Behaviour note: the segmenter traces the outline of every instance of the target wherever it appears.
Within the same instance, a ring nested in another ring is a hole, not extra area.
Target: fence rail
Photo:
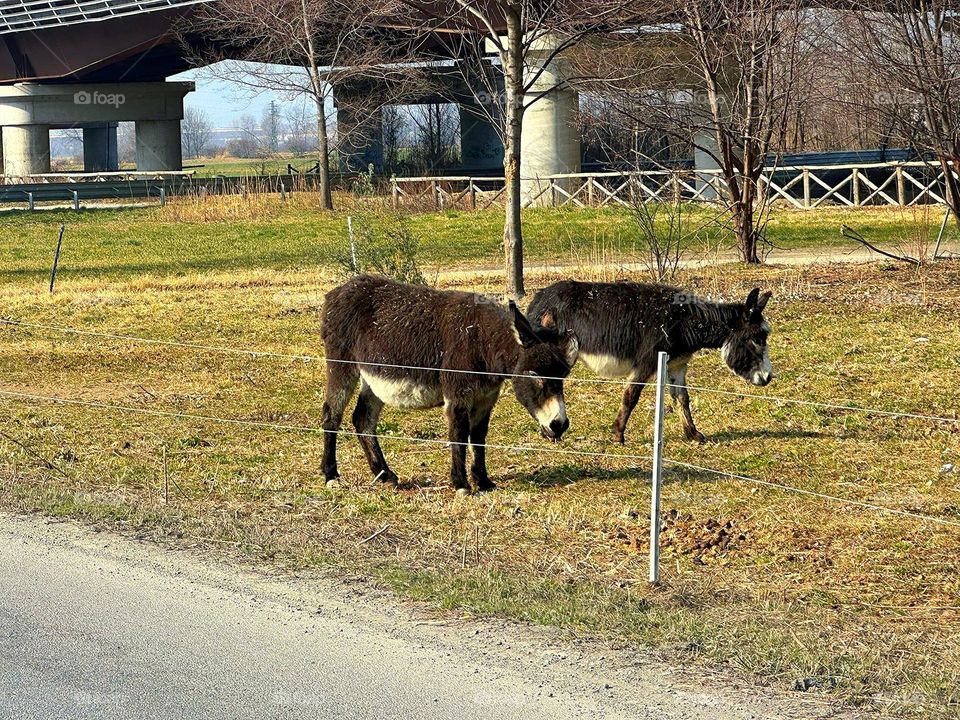
[[[759,180],[760,191],[767,201],[806,210],[839,205],[850,207],[883,206],[904,207],[944,203],[944,167],[934,163],[913,161],[905,162],[766,167]],[[565,174],[523,179],[524,207],[541,206],[585,208],[631,206],[638,202],[679,202],[723,203],[727,192],[720,169],[675,169]],[[504,177],[434,176],[390,179],[393,206],[420,209],[484,209],[504,200]],[[960,178],[956,169],[950,169],[955,177]]]

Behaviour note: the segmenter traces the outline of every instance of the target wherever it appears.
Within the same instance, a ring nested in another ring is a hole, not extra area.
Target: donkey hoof
[[[375,480],[387,485],[395,487],[399,485],[399,478],[392,470],[384,469],[377,474],[374,479]]]
[[[456,495],[459,497],[467,497],[471,495],[471,488],[462,487],[460,488],[456,488]]]
[[[689,441],[695,442],[699,444],[705,444],[708,438],[698,431],[694,431],[686,434],[686,436]]]
[[[341,481],[339,477],[333,477],[327,479],[325,483],[325,487],[329,489],[334,489],[342,487]]]
[[[611,437],[613,442],[621,445],[625,445],[625,434],[621,431],[613,430]]]
[[[497,489],[498,486],[493,482],[488,480],[488,481],[481,483],[477,483],[477,492],[482,493],[491,492]]]

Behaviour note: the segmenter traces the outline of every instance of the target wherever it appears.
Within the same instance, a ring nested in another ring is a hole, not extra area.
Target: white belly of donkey
[[[440,386],[423,385],[410,380],[385,378],[361,370],[360,374],[363,381],[377,397],[387,405],[403,408],[419,409],[436,407],[444,403]]]
[[[580,352],[578,358],[592,371],[599,376],[612,379],[629,378],[634,370],[634,364],[632,360],[619,358],[609,354]]]

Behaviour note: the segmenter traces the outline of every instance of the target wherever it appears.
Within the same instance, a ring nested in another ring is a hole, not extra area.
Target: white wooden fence
[[[769,167],[760,178],[761,189],[771,203],[783,203],[801,210],[840,205],[855,207],[880,205],[904,207],[921,204],[943,204],[943,168],[938,164],[919,162]],[[629,206],[638,201],[722,202],[726,190],[719,170],[680,169],[555,175],[525,181],[525,206],[586,207]],[[504,177],[435,176],[391,179],[392,200],[395,207],[408,206],[437,209],[484,209],[504,200]]]

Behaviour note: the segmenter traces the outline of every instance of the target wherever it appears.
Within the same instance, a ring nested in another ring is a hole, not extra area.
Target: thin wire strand
[[[0,389],[0,396],[40,402],[79,406],[163,417],[194,420],[260,428],[281,431],[308,432],[318,434],[325,434],[329,433],[360,438],[375,438],[383,440],[394,440],[445,446],[456,445],[522,452],[533,452],[574,456],[613,458],[651,461],[651,456],[572,450],[544,447],[507,445],[499,444],[476,444],[446,440],[395,435],[379,435],[375,433],[362,433],[345,430],[326,430],[320,427],[283,424],[199,414],[158,410],[54,396],[43,395]]]
[[[677,467],[703,472],[777,489],[864,508],[895,515],[908,517],[955,527],[960,527],[960,522],[953,521],[933,516],[896,509],[853,499],[841,497],[763,480],[747,476],[727,472],[683,462],[664,458],[664,462]]]
[[[35,323],[30,323],[0,317],[0,324],[8,326],[51,331],[81,336],[87,336],[172,347],[257,357],[264,357],[311,362],[325,362],[377,367],[476,375],[504,378],[528,378],[532,376],[516,373],[504,373],[478,370],[456,369],[396,364],[382,362],[333,359],[328,357],[299,354],[290,354],[241,348],[146,338],[134,336]],[[623,385],[623,381],[594,378],[566,378],[543,376],[537,375],[538,379]],[[653,383],[631,382],[636,385],[653,386]]]
[[[220,353],[294,360],[338,363],[387,368],[457,373],[508,378],[526,378],[531,376],[513,373],[496,373],[487,371],[414,366],[377,362],[330,359],[322,356],[283,353],[149,338],[13,320],[8,318],[0,318],[0,323],[8,326],[51,331],[82,336],[87,336]],[[732,397],[739,397],[850,412],[857,412],[893,418],[914,419],[953,424],[960,424],[960,419],[926,414],[890,411],[853,405],[842,405],[753,393],[738,392],[690,385],[666,384],[667,388],[684,389]],[[592,384],[633,385],[645,387],[654,387],[655,383],[626,380],[614,380],[599,378],[556,378],[537,376],[542,378]]]
[[[452,445],[471,446],[471,443],[392,435],[380,435],[342,430],[330,431],[312,426],[290,425],[198,414],[165,411],[74,399],[5,390],[0,390],[0,396],[38,402],[47,402],[163,417],[213,422],[281,431],[307,432],[319,434],[334,433],[340,435],[362,438],[374,438],[446,446]],[[665,458],[664,462],[674,466],[744,481],[759,485],[895,515],[956,527],[960,527],[960,523],[932,516],[900,510],[865,502],[771,482]],[[536,452],[549,454],[650,461],[652,457],[627,454],[619,454],[485,443],[474,447],[519,452]]]
[[[747,393],[695,386],[683,386],[668,384],[667,387],[674,388],[686,387],[686,389],[700,392],[753,399],[758,399],[813,407],[866,413],[896,418],[917,419],[955,424],[960,422],[960,418],[953,418],[924,414],[890,411],[853,406],[818,402],[752,393]]]

